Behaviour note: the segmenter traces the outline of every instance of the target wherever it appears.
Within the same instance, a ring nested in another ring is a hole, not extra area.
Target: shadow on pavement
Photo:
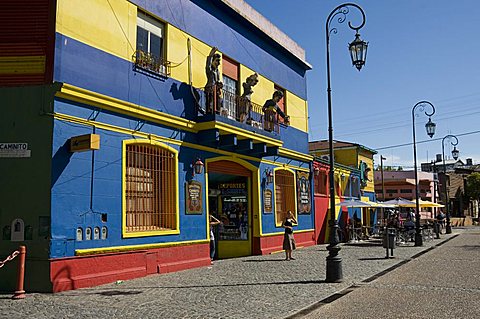
[[[285,261],[285,258],[281,258],[283,259],[270,259],[248,260],[244,260],[241,262],[266,262],[277,261],[275,262],[280,261]]]

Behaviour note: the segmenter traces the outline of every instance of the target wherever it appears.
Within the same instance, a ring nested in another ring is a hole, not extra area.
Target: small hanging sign
[[[264,213],[272,213],[272,191],[269,189],[265,189],[264,192]]]
[[[202,183],[195,181],[191,181],[186,184],[186,214],[202,214],[203,210],[202,195]]]

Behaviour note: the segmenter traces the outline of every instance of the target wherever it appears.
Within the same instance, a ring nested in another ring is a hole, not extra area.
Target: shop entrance
[[[215,259],[219,259],[244,256],[249,256],[252,252],[252,242],[253,230],[251,220],[252,213],[251,196],[251,171],[237,163],[228,161],[216,161],[208,164],[208,205],[210,213],[223,223],[214,228],[216,247]]]

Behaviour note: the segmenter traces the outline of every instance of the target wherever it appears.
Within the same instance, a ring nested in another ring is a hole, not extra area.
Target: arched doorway
[[[239,160],[219,159],[207,160],[208,190],[208,211],[223,223],[214,228],[216,247],[216,251],[215,258],[219,259],[244,256],[248,256],[252,254],[253,229],[253,221],[252,170],[239,163]]]

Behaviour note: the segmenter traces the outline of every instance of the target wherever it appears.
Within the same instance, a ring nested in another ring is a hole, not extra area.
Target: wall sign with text
[[[191,181],[186,183],[186,214],[202,214],[203,210],[202,193],[202,184],[196,181]]]
[[[309,173],[297,171],[297,196],[298,210],[298,214],[311,214],[311,195],[310,188]]]
[[[273,212],[272,205],[272,190],[268,189],[265,189],[264,192],[264,198],[263,196],[264,204],[264,213],[271,213]]]

